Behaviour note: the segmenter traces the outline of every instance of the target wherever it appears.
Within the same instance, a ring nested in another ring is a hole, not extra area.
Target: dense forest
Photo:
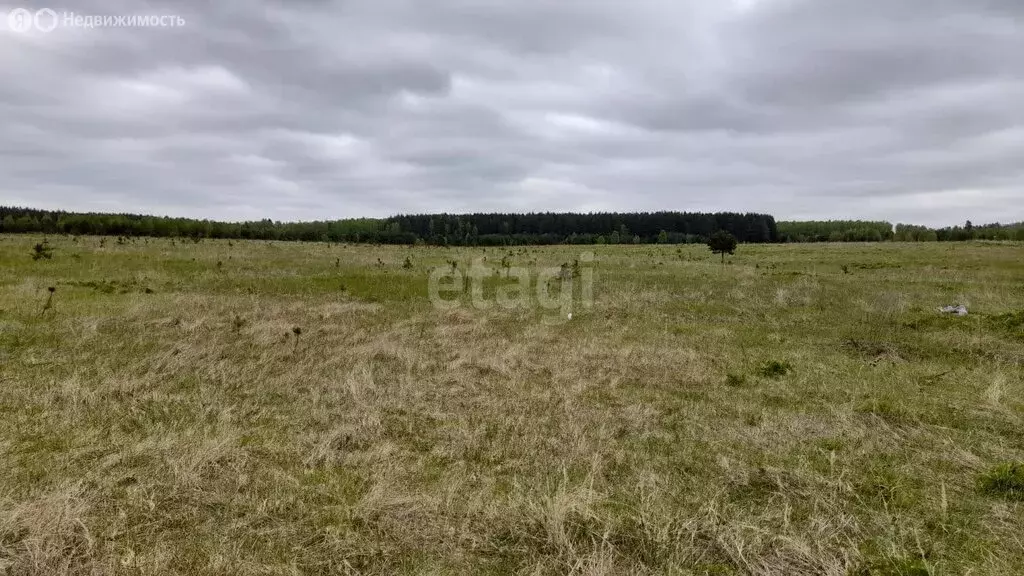
[[[1024,240],[1024,223],[975,226],[969,221],[962,226],[935,229],[921,226],[864,221],[806,221],[776,222],[772,216],[760,214],[720,213],[711,214],[670,212],[632,213],[433,214],[401,215],[383,219],[353,219],[305,222],[276,222],[268,219],[249,222],[230,222],[124,214],[77,213],[0,206],[0,233],[25,233],[202,238],[220,238],[398,244],[464,245],[485,246],[535,244],[674,244],[703,242],[718,229],[728,231],[744,243],[903,241]]]
[[[614,244],[687,243],[702,242],[715,231],[726,230],[743,242],[762,243],[778,241],[778,231],[773,217],[760,214],[717,213],[709,214],[668,212],[651,213],[600,213],[586,214],[564,213],[437,215],[401,215],[387,220],[387,225],[433,244],[449,243],[479,245],[501,245],[512,239],[511,243],[540,244]]]
[[[232,238],[400,244],[469,245],[563,244],[690,243],[702,242],[715,231],[726,230],[743,242],[754,243],[778,242],[778,232],[774,218],[768,215],[728,213],[706,214],[676,212],[571,214],[544,213],[522,214],[461,214],[405,215],[384,219],[354,219],[331,221],[282,223],[269,220],[235,223],[126,214],[87,214],[4,207],[0,207],[0,232],[21,233],[208,238]]]
[[[848,221],[783,221],[778,223],[779,239],[783,242],[875,242],[892,240],[894,236],[893,225],[888,222]]]

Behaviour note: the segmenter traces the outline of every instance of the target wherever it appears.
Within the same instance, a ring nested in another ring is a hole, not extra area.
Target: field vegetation
[[[428,276],[437,267],[464,269],[477,260],[496,270],[483,289],[489,294],[510,281],[500,272],[512,265],[533,270],[576,262],[582,247],[447,248],[259,241],[0,235],[0,573],[51,575],[124,574],[609,574],[912,576],[940,574],[1004,575],[1024,572],[1024,245],[1008,242],[741,245],[723,260],[702,245],[592,245],[593,304],[576,295],[571,320],[544,322],[553,313],[532,304],[513,310],[495,306],[440,309],[428,298]],[[941,315],[938,306],[967,305],[968,316]]]

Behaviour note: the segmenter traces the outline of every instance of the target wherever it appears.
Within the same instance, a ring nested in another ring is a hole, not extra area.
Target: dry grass
[[[97,238],[52,238],[53,260],[32,261],[30,249],[40,238],[0,236],[0,573],[19,574],[658,574],[1001,575],[1024,571],[1024,510],[1015,463],[1024,461],[1024,336],[1016,320],[1024,307],[1024,247],[1018,244],[742,246],[730,265],[720,265],[704,247],[596,247],[595,306],[574,309],[572,322],[545,324],[543,310],[436,310],[427,299],[428,268],[485,256],[495,265],[510,251],[515,266],[557,265],[579,256],[572,246],[503,250],[336,246],[312,244],[143,241],[100,247]],[[972,307],[966,318],[941,318],[934,308],[959,301]],[[52,308],[41,314],[49,286],[56,287]]]

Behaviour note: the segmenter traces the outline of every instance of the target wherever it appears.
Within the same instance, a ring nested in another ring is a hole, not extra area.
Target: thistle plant
[[[40,313],[40,316],[44,315],[46,311],[52,309],[53,305],[53,299],[56,288],[51,286],[52,287],[48,287],[48,296],[46,301]]]

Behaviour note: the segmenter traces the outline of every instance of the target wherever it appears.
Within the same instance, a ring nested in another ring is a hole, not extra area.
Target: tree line
[[[513,244],[613,244],[694,243],[703,242],[716,231],[726,230],[743,242],[754,243],[777,242],[778,232],[774,217],[765,214],[656,212],[652,213],[537,213],[525,214],[503,213],[483,213],[456,215],[440,214],[401,215],[388,219],[388,226],[413,235],[431,244],[500,245],[511,239]]]
[[[935,229],[931,229],[926,227],[903,224],[898,224],[895,230],[894,239],[898,241],[953,241],[986,240],[1006,241],[1011,240],[1024,241],[1024,222],[1004,225],[998,223],[975,226],[968,219],[964,226],[957,226]]]
[[[892,223],[881,221],[783,221],[778,223],[780,242],[879,242],[893,239],[894,235]]]
[[[0,232],[84,235],[259,239],[263,240],[476,246],[494,245],[702,243],[716,231],[726,230],[742,242],[753,243],[778,242],[778,232],[774,217],[765,214],[660,212],[656,213],[627,213],[435,214],[401,215],[383,219],[354,219],[302,222],[276,222],[268,219],[248,222],[225,222],[128,214],[77,213],[0,206]]]
[[[935,228],[900,223],[893,226],[890,222],[878,221],[840,221],[782,221],[778,222],[779,238],[780,242],[870,242],[893,241],[907,242],[930,241],[1013,240],[1024,241],[1024,223],[1004,224],[997,223],[980,226],[974,226],[969,220],[962,226]]]
[[[0,232],[53,234],[245,239],[395,244],[465,245],[480,246],[565,244],[677,244],[706,242],[716,231],[725,230],[744,243],[906,241],[1024,240],[1024,223],[975,226],[968,221],[962,226],[935,228],[877,221],[776,221],[772,216],[763,214],[659,212],[649,213],[538,213],[524,214],[502,213],[401,215],[382,219],[367,218],[303,222],[278,222],[267,219],[247,222],[227,222],[128,214],[81,213],[0,206]]]

